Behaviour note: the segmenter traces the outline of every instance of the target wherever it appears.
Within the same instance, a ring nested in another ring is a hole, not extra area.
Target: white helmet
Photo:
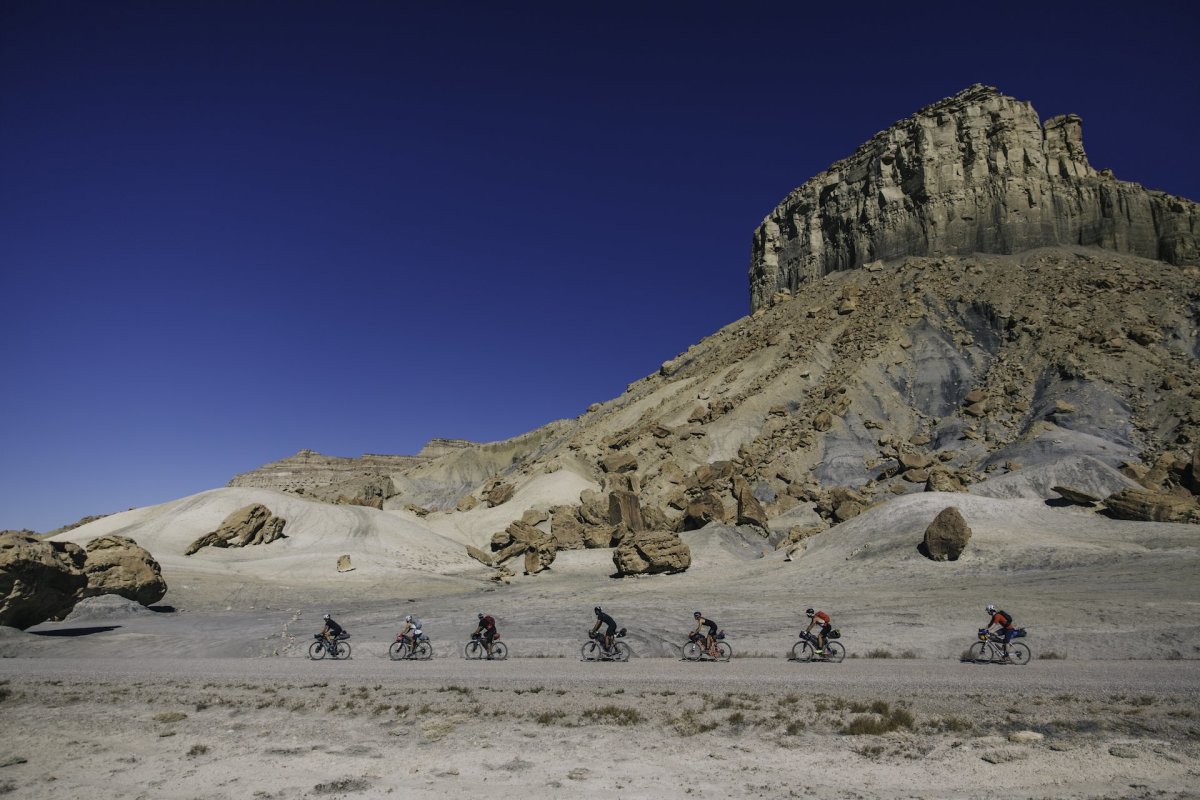
[[[405,620],[406,622],[410,623],[414,620],[413,619],[412,615],[406,615]]]
[[[993,604],[989,604],[986,608],[986,613],[993,614],[997,611],[997,607]]]
[[[322,620],[327,620],[331,619],[330,614],[326,613],[322,616]]]

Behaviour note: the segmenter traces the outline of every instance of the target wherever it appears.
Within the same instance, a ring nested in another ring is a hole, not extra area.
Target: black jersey
[[[602,612],[597,615],[597,620],[602,624],[607,626],[607,631],[610,635],[616,631],[616,625],[614,619],[607,613]]]

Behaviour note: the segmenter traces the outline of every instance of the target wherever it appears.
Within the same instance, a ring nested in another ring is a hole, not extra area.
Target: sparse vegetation
[[[195,757],[209,753],[209,746],[202,744],[194,744],[187,753],[187,757]]]
[[[869,651],[865,654],[865,658],[872,659],[889,659],[893,658],[893,655],[889,649],[877,648]]]
[[[668,718],[668,723],[673,730],[681,736],[692,736],[711,731],[717,727],[717,723],[702,720],[694,710],[686,709],[677,717]]]
[[[627,726],[637,724],[645,721],[645,717],[635,709],[612,705],[608,705],[585,710],[582,715],[583,719],[589,723],[612,724]]]
[[[164,712],[154,715],[154,721],[162,723],[175,723],[187,719],[187,715],[184,713],[176,711],[172,711],[168,712]]]
[[[856,716],[839,731],[844,735],[879,735],[897,730],[901,728],[912,729],[916,723],[912,714],[905,709],[899,708],[892,709],[886,702],[877,701],[870,706],[872,714]]]

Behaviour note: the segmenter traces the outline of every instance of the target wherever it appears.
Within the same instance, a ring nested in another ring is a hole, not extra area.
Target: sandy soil
[[[414,796],[581,797],[1195,797],[1200,753],[1200,669],[1195,662],[1042,662],[1023,667],[992,667],[949,662],[860,660],[836,665],[795,664],[779,659],[744,659],[726,664],[691,664],[669,659],[637,659],[627,664],[586,664],[570,659],[514,659],[502,664],[439,659],[420,665],[359,656],[349,661],[121,659],[0,659],[0,719],[8,732],[0,756],[0,791],[15,798],[265,798]]]

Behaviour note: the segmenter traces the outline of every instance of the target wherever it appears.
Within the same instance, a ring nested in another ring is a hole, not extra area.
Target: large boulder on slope
[[[936,561],[952,561],[957,560],[965,548],[971,536],[971,531],[958,508],[949,506],[939,513],[926,530],[923,543],[924,554],[929,558]]]
[[[105,535],[92,540],[86,545],[86,560],[84,568],[88,583],[82,594],[83,598],[114,594],[147,606],[159,601],[167,593],[167,585],[162,576],[161,566],[146,549],[142,548],[131,538],[114,535]]]
[[[733,489],[737,504],[737,524],[754,526],[765,532],[769,531],[767,514],[762,505],[755,496],[749,482],[740,476],[734,478]]]
[[[274,516],[266,506],[256,503],[236,510],[227,516],[216,530],[197,538],[184,552],[189,556],[208,546],[223,548],[268,544],[281,538],[286,538],[283,530],[286,524],[286,519]]]
[[[686,570],[691,564],[690,548],[674,533],[662,531],[644,531],[627,536],[613,552],[613,560],[619,576],[646,574],[673,573]]]
[[[1200,523],[1200,508],[1194,499],[1145,489],[1128,488],[1109,496],[1103,502],[1110,515],[1120,519],[1146,521],[1182,523]]]
[[[69,612],[88,582],[84,569],[87,554],[81,546],[67,542],[48,542],[20,533],[0,534],[0,626],[24,629],[54,617],[62,616]]]

